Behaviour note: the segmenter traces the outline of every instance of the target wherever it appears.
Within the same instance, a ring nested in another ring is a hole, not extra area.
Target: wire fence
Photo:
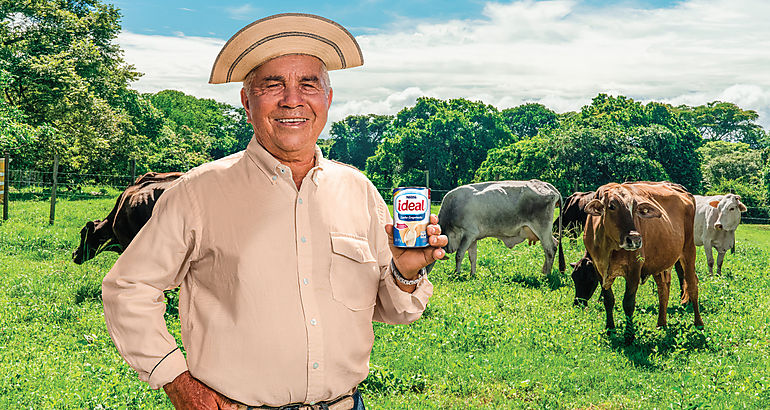
[[[114,174],[68,173],[56,173],[56,197],[73,200],[107,197],[115,198],[121,192],[135,181],[135,176]],[[28,170],[7,170],[6,175],[8,179],[11,197],[11,201],[20,200],[44,200],[51,197],[54,183],[54,173],[50,171]],[[741,218],[741,223],[756,224],[770,224],[770,207],[747,207],[748,211]],[[435,205],[441,203],[448,190],[431,189],[431,202]],[[387,203],[392,202],[392,188],[376,187]]]

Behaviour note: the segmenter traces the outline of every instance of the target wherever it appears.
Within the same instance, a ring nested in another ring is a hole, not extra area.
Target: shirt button
[[[302,204],[303,202],[302,198],[299,198],[298,201],[299,204]]]
[[[320,365],[316,362],[317,363],[313,363],[313,369],[317,369],[319,366]]]
[[[310,321],[311,325],[315,326],[317,323],[316,319],[311,319]]]
[[[309,280],[306,278],[304,278],[303,281],[304,284],[307,285],[309,284]]]
[[[304,243],[306,242],[306,238],[304,237],[305,236],[301,237],[301,242]]]
[[[277,180],[277,176],[273,175],[275,176],[272,176],[272,180],[274,181]]]

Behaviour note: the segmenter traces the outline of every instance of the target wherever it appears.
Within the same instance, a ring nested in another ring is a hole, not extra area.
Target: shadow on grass
[[[654,330],[641,329],[634,327],[630,329],[626,327],[617,329],[613,332],[607,332],[607,337],[610,347],[614,350],[626,356],[634,365],[650,369],[657,369],[661,367],[653,361],[653,357],[658,356],[666,357],[677,351],[690,352],[709,348],[706,336],[703,331],[684,324],[673,324],[661,329]]]
[[[63,192],[57,191],[57,200],[78,201],[99,199],[108,198],[116,198],[120,194],[95,192],[91,193],[80,193],[75,191],[71,192]],[[43,192],[19,192],[11,193],[10,196],[9,202],[18,201],[39,201],[41,202],[50,201],[51,197],[50,191],[45,191]]]

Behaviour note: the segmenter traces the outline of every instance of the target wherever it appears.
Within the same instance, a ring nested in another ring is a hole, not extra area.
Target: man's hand
[[[176,410],[219,409],[237,409],[237,407],[231,400],[215,391],[193,377],[189,371],[185,371],[174,379],[171,383],[166,384],[163,388]]]
[[[400,248],[393,245],[393,224],[386,224],[385,229],[389,239],[389,244],[393,258],[394,264],[403,277],[407,279],[412,279],[418,276],[420,269],[445,256],[445,251],[441,248],[447,245],[448,239],[446,235],[441,235],[441,230],[438,218],[435,214],[431,214],[430,219],[430,223],[426,229],[429,246],[422,248]],[[414,290],[415,286],[413,285],[410,290]],[[404,288],[399,282],[399,286]]]

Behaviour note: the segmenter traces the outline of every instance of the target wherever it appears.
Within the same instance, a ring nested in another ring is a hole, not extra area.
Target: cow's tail
[[[559,263],[559,269],[560,273],[564,274],[566,267],[566,265],[562,245],[562,224],[563,206],[564,208],[563,200],[561,194],[557,191],[559,198],[559,207],[558,226],[559,226],[557,239],[558,243]]]

